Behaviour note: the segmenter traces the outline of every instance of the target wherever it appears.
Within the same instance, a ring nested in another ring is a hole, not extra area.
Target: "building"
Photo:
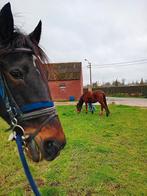
[[[71,62],[69,63],[54,63],[48,64],[48,82],[50,89],[52,98],[54,101],[65,100],[69,100],[73,99],[78,100],[81,95],[83,92],[83,86],[82,67],[82,63],[80,62]]]

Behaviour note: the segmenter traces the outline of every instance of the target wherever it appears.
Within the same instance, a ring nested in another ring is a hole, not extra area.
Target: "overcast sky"
[[[127,62],[145,59],[147,59],[147,0],[10,0],[15,21],[15,25],[22,29],[27,33],[31,33],[41,18],[43,25],[42,36],[40,44],[45,50],[51,62],[66,62],[81,61],[83,66],[83,74],[84,84],[89,83],[89,70],[87,67],[87,63],[84,59],[88,59],[92,64],[92,78],[93,82],[97,81],[102,82],[125,79],[127,82],[139,80],[142,78],[147,79],[147,63],[134,64],[128,65],[116,65],[118,64],[104,66],[104,64],[108,64],[120,62]],[[9,1],[4,0],[0,0],[0,8],[6,3]],[[102,64],[102,66],[96,66]]]

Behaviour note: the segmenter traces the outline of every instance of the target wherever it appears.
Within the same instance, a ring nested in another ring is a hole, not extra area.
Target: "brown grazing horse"
[[[57,113],[51,97],[47,79],[45,63],[47,59],[43,51],[39,46],[39,43],[41,35],[42,23],[40,21],[34,30],[29,34],[25,34],[15,27],[10,3],[7,3],[0,12],[0,115],[10,126],[13,131],[20,130],[22,131],[24,142],[24,148],[27,154],[33,161],[38,162],[44,159],[50,161],[56,158],[64,147],[66,143],[66,139]]]
[[[110,112],[108,108],[107,102],[106,101],[106,97],[104,92],[100,90],[96,90],[98,91],[88,91],[83,94],[80,98],[78,103],[77,104],[77,111],[80,112],[81,112],[81,110],[84,102],[86,106],[86,114],[88,111],[88,103],[89,105],[93,114],[94,110],[93,112],[92,102],[93,103],[99,102],[101,106],[101,111],[100,115],[104,114],[103,113],[103,109],[105,109],[106,113],[106,116],[109,116]]]

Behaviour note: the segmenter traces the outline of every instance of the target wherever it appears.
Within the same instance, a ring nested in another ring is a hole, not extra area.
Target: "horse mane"
[[[40,61],[41,59],[42,64],[44,64],[48,63],[48,59],[45,53],[35,41],[31,40],[30,36],[23,33],[17,28],[15,28],[12,36],[10,40],[4,43],[5,42],[1,43],[0,44],[0,55],[7,54],[8,52],[8,50],[13,50],[17,48],[27,48],[32,50],[32,51],[35,55],[35,56],[39,57]]]

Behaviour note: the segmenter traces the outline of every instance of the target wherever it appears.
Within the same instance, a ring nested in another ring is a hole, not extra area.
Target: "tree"
[[[112,85],[117,87],[121,85],[121,84],[116,78],[116,80],[112,82]]]
[[[142,79],[141,77],[140,85],[143,85],[144,83],[143,77]]]

